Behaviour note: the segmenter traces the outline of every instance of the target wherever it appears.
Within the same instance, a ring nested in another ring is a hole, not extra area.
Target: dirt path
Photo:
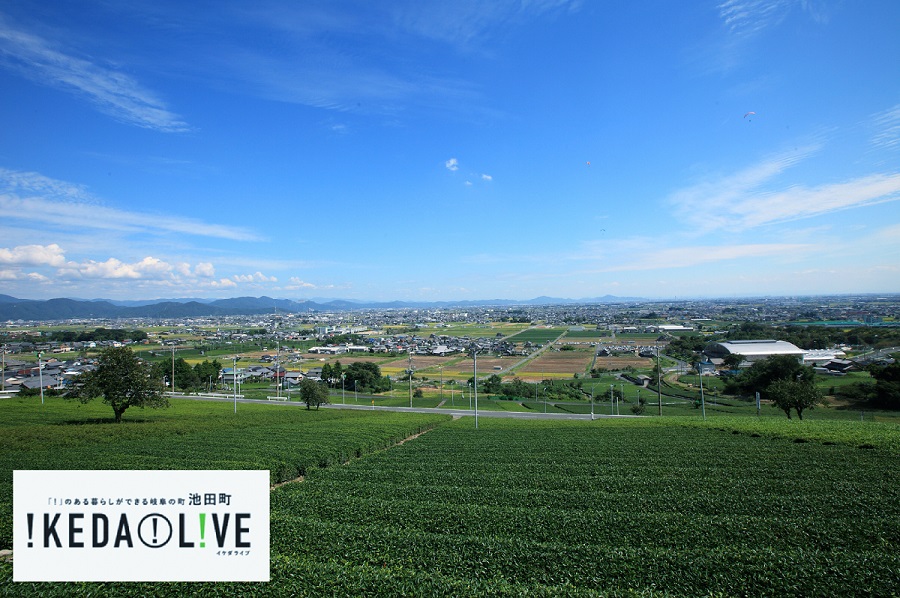
[[[389,450],[415,439],[424,434],[432,430],[434,428],[429,428],[405,438],[387,447],[380,449],[375,452]],[[301,475],[296,478],[270,485],[270,491],[290,483],[303,482],[306,477]],[[348,463],[355,459],[352,459],[346,462]]]

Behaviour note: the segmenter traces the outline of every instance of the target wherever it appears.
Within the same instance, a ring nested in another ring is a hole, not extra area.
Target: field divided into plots
[[[352,459],[349,463],[308,470],[305,480],[272,490],[272,581],[266,584],[40,584],[17,588],[9,582],[10,565],[0,565],[0,595],[13,591],[34,595],[154,595],[198,593],[275,596],[369,595],[514,595],[693,596],[716,595],[783,596],[896,595],[900,563],[900,489],[896,424],[804,421],[775,424],[750,418],[722,418],[713,424],[679,418],[584,421],[528,421],[482,418],[476,431],[471,418],[444,421],[410,441]],[[352,430],[366,426],[362,419],[349,419],[323,433],[345,430],[344,442],[353,442]]]

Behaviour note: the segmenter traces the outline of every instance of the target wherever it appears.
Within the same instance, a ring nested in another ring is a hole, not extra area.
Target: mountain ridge
[[[22,321],[80,319],[151,318],[166,318],[273,314],[278,312],[297,313],[312,311],[350,311],[364,309],[435,309],[497,306],[502,307],[545,305],[567,305],[609,303],[626,303],[646,301],[642,298],[607,296],[575,300],[542,296],[528,300],[505,300],[501,299],[446,301],[391,301],[387,302],[334,299],[323,302],[301,299],[276,299],[269,297],[239,297],[224,299],[210,299],[196,298],[118,301],[106,299],[89,299],[56,298],[45,300],[20,299],[7,295],[0,295],[0,321]]]

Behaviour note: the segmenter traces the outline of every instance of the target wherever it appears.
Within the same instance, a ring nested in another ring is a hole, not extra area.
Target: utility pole
[[[704,420],[706,419],[705,414],[705,402],[703,389],[702,378],[702,372],[699,376],[700,386],[700,393],[701,401],[702,415]],[[700,366],[698,362],[698,373]]]
[[[656,354],[657,376],[657,382],[658,404],[658,415],[662,416],[661,406],[662,408],[661,395],[661,373],[660,364],[659,347],[655,343]]]

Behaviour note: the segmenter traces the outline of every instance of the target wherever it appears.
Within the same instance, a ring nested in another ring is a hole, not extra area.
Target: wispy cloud
[[[495,109],[476,106],[482,98],[480,88],[454,70],[435,68],[426,73],[409,67],[424,52],[444,55],[489,54],[488,43],[499,32],[551,14],[578,10],[583,0],[499,0],[487,3],[469,0],[448,4],[403,0],[387,3],[358,2],[336,3],[260,3],[223,10],[218,19],[231,34],[214,42],[218,46],[216,57],[199,65],[206,77],[228,87],[268,99],[311,106],[327,110],[395,115],[414,108],[451,113],[467,105],[467,119],[474,114],[495,114]],[[263,35],[269,42],[265,50],[240,41]],[[206,33],[198,27],[198,35]]]
[[[439,41],[461,47],[467,46],[489,34],[493,28],[540,17],[545,17],[550,13],[562,11],[576,12],[584,3],[580,0],[496,0],[487,3],[476,0],[463,0],[452,3],[394,2],[391,6],[392,22],[408,32],[421,37]]]
[[[731,32],[740,35],[751,35],[773,26],[780,24],[789,14],[792,10],[797,9],[804,13],[815,22],[824,23],[829,20],[829,10],[820,0],[725,0],[717,6],[720,17]]]
[[[65,90],[87,99],[103,112],[124,123],[165,132],[181,132],[189,130],[188,125],[166,107],[165,103],[127,74],[95,63],[58,48],[51,42],[31,33],[14,28],[0,14],[0,65],[16,72],[36,82]]]
[[[872,143],[876,148],[886,151],[900,149],[900,103],[891,108],[875,115],[872,119],[876,132],[872,139]]]
[[[838,183],[832,183],[811,187],[796,185],[784,185],[779,189],[775,183],[775,178],[786,169],[810,154],[812,150],[802,150],[773,158],[734,174],[706,180],[672,194],[669,199],[681,218],[689,222],[700,232],[716,229],[741,230],[771,224],[793,221],[847,209],[863,207],[900,199],[900,173],[873,174]]]
[[[459,169],[458,158],[449,158],[445,163],[445,167],[449,170],[454,172]]]
[[[258,236],[245,229],[174,216],[128,211],[105,206],[82,186],[60,181],[32,172],[19,172],[0,168],[0,212],[6,214],[7,219],[36,222],[56,227],[62,221],[69,229],[76,228],[129,232],[176,233],[241,241],[257,240]]]
[[[797,0],[727,0],[718,6],[719,14],[725,24],[733,33],[745,35],[753,34],[778,23],[786,16],[791,7],[798,4]]]

